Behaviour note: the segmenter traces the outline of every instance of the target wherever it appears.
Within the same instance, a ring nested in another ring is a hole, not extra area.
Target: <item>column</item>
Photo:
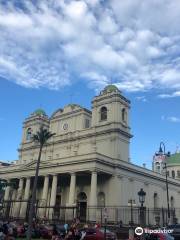
[[[6,186],[4,197],[4,201],[5,201],[9,200],[10,190],[10,186]],[[8,185],[10,182],[10,180],[8,180],[7,183]]]
[[[96,221],[96,215],[97,199],[97,172],[93,171],[95,172],[92,172],[91,177],[91,181],[90,196],[89,205],[91,208],[89,210],[89,215],[90,221]]]
[[[68,200],[69,205],[73,205],[75,202],[75,193],[76,179],[76,174],[75,173],[71,173],[70,187],[69,194],[69,202]]]
[[[69,192],[69,196],[68,203],[66,204],[68,207],[72,207],[74,204],[74,206],[76,205],[75,200],[75,193],[76,179],[76,175],[75,173],[71,173],[70,186]],[[75,216],[76,212],[71,208],[72,209],[66,209],[66,220],[72,220]]]
[[[17,201],[15,205],[14,214],[15,217],[19,217],[20,212],[21,202],[20,202],[22,199],[22,195],[23,187],[24,179],[22,178],[20,179],[19,180],[19,188],[18,186],[16,201]]]
[[[24,199],[22,199],[26,202],[22,202],[20,212],[20,216],[21,218],[25,218],[26,216],[27,206],[29,198],[30,192],[30,178],[29,176],[26,180],[26,184],[25,188]]]
[[[51,192],[50,203],[50,207],[53,207],[51,208],[49,210],[49,218],[52,219],[53,217],[54,209],[52,208],[54,207],[56,203],[56,199],[57,185],[57,175],[53,175],[52,185]]]
[[[11,200],[10,199],[10,187],[8,184],[5,189],[4,200],[5,201]],[[5,202],[5,203],[4,207],[5,205],[4,212],[4,216],[6,219],[9,215],[9,208],[10,202]],[[11,183],[10,182],[10,180],[7,180],[7,184]]]
[[[46,211],[47,200],[48,194],[49,181],[49,177],[48,175],[44,177],[44,182],[42,195],[41,202],[41,207],[43,208],[40,208],[40,218],[44,218]]]

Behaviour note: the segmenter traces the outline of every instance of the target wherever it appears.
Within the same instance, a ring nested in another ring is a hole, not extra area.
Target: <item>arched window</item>
[[[32,129],[30,128],[28,128],[26,134],[26,140],[31,140],[32,133]]]
[[[160,172],[160,163],[158,162],[156,162],[156,170],[159,174]]]
[[[175,172],[176,171],[172,170],[172,178],[175,178]]]
[[[123,122],[127,122],[127,113],[125,108],[123,108],[122,111],[122,120]]]
[[[171,196],[170,201],[170,206],[173,210],[174,206],[174,198],[175,197]]]
[[[180,178],[180,171],[178,169],[177,173],[177,177]]]
[[[98,199],[97,197],[98,202],[98,206],[103,207],[105,207],[105,194],[103,192],[99,192],[98,195]]]
[[[154,193],[154,208],[158,208],[158,194],[156,193]]]
[[[100,111],[100,120],[107,120],[107,108],[106,107],[102,107]]]

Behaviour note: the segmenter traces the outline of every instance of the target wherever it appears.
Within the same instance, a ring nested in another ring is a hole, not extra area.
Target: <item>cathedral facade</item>
[[[15,165],[7,166],[0,167],[0,178],[10,182],[15,181],[18,187],[14,190],[10,185],[6,187],[4,197],[4,202],[14,201],[11,207],[11,216],[24,218],[27,212],[28,204],[31,194],[34,179],[36,163],[39,151],[39,146],[31,140],[32,135],[36,133],[41,126],[56,134],[48,142],[43,148],[40,166],[37,191],[38,209],[38,217],[41,218],[45,217],[51,219],[56,215],[60,208],[54,208],[58,206],[66,208],[63,212],[66,218],[72,218],[72,211],[67,211],[79,205],[79,216],[94,221],[99,217],[97,207],[105,207],[108,209],[116,209],[126,207],[133,202],[135,208],[139,206],[138,192],[142,187],[146,193],[146,199],[144,205],[148,208],[154,209],[167,208],[166,185],[166,180],[164,176],[158,173],[131,163],[129,156],[129,149],[131,134],[129,123],[129,117],[130,103],[115,86],[109,85],[97,96],[93,98],[91,111],[76,104],[70,104],[54,112],[51,117],[48,117],[43,110],[39,109],[26,118],[23,124],[22,141],[19,148],[19,158]],[[168,180],[170,207],[174,209],[179,207],[180,199],[180,181],[169,177]],[[115,211],[109,210],[109,218],[114,218]],[[117,213],[117,219],[122,220],[121,213]],[[180,218],[176,212],[176,218]]]

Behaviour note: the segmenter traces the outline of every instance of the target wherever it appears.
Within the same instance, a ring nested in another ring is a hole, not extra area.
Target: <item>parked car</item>
[[[171,235],[163,233],[153,233],[149,234],[145,234],[145,238],[143,239],[148,240],[174,240],[174,236],[173,238]],[[138,240],[138,238],[136,239]]]
[[[81,229],[80,232],[85,232],[86,234],[84,238],[84,240],[104,240],[104,228],[88,228],[86,229]],[[107,229],[106,230],[106,239],[109,240],[116,240],[117,238],[116,234],[112,232]]]
[[[172,229],[173,231],[170,235],[174,237],[175,240],[180,240],[180,224],[173,224],[175,225],[170,225],[167,227],[165,228],[168,229]]]

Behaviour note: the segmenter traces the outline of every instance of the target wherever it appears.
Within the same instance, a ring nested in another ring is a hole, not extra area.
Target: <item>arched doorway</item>
[[[86,193],[82,192],[81,192],[77,195],[78,207],[78,215],[81,221],[86,221],[86,217],[87,203],[87,198]]]

